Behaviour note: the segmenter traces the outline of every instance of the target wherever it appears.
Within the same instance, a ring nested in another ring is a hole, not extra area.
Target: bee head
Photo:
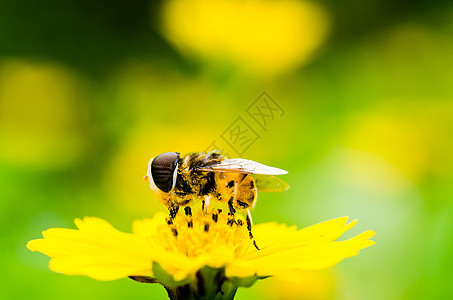
[[[147,174],[144,178],[148,177],[151,190],[158,191],[169,192],[175,187],[177,174],[177,167],[180,156],[178,152],[168,152],[161,154],[156,157],[149,160]]]

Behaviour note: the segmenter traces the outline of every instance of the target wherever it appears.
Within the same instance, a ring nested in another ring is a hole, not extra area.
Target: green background
[[[228,51],[214,59],[202,53],[186,54],[163,31],[163,3],[159,1],[16,1],[0,0],[0,278],[2,299],[166,299],[165,289],[157,285],[144,285],[125,279],[109,282],[100,282],[84,277],[56,274],[47,269],[48,257],[25,249],[26,241],[41,237],[42,230],[53,227],[73,227],[73,218],[88,216],[102,217],[121,230],[130,232],[132,220],[152,216],[156,211],[164,210],[142,179],[150,158],[166,151],[203,151],[214,141],[233,157],[240,156],[221,137],[239,116],[260,136],[241,156],[290,171],[283,178],[292,188],[281,194],[261,194],[253,214],[255,223],[277,221],[302,227],[340,216],[349,216],[360,221],[347,237],[369,229],[376,230],[376,245],[326,271],[307,273],[304,282],[294,285],[271,279],[265,280],[238,292],[237,299],[447,299],[453,296],[450,288],[453,244],[453,159],[453,8],[449,1],[319,1],[319,6],[325,13],[328,30],[306,57],[277,72],[262,73],[229,59]],[[246,111],[264,90],[285,112],[282,117],[275,115],[263,129]],[[189,23],[197,18],[189,9],[185,15]],[[250,50],[267,53],[264,44]],[[293,39],[308,39],[307,34]],[[282,58],[288,49],[280,50]],[[261,15],[264,23],[269,16]]]

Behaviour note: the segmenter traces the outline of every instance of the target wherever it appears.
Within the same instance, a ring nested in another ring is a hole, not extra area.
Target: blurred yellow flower
[[[117,230],[104,220],[92,217],[74,220],[78,229],[53,228],[43,232],[43,239],[32,240],[26,245],[30,250],[41,252],[51,257],[49,267],[54,271],[70,275],[86,275],[99,280],[112,280],[130,276],[141,282],[159,282],[169,290],[183,286],[200,287],[201,278],[210,272],[217,282],[217,289],[213,293],[221,292],[226,293],[235,292],[238,286],[249,286],[257,280],[270,276],[276,276],[282,278],[292,276],[294,271],[323,269],[331,267],[345,258],[357,255],[359,250],[375,244],[369,239],[375,235],[371,229],[345,241],[334,241],[355,225],[356,221],[346,224],[348,217],[338,218],[299,230],[294,227],[273,223],[267,223],[254,226],[253,230],[257,242],[261,250],[257,250],[249,238],[247,228],[238,221],[239,225],[227,225],[228,216],[220,213],[216,219],[209,213],[198,211],[192,216],[179,215],[168,225],[165,213],[157,213],[154,218],[135,221],[133,225],[133,233],[124,233]]]
[[[0,150],[0,160],[6,161],[27,167],[54,168],[64,167],[78,159],[86,150],[87,139],[83,130],[81,114],[83,107],[79,100],[84,98],[84,85],[80,77],[74,72],[61,66],[52,63],[10,59],[0,61],[0,138],[2,146]]]
[[[307,61],[312,53],[322,43],[326,36],[328,27],[327,17],[322,7],[313,2],[289,0],[274,1],[264,0],[196,0],[192,1],[178,0],[172,0],[165,3],[163,10],[162,30],[165,37],[184,53],[221,65],[232,63],[242,70],[266,77],[273,76],[295,68]]]

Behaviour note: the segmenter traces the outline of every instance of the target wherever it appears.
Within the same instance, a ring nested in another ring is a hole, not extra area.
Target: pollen
[[[156,231],[149,237],[151,243],[159,244],[165,251],[174,252],[178,252],[189,257],[194,257],[205,254],[209,254],[219,248],[228,249],[233,252],[234,257],[242,257],[249,248],[253,246],[253,242],[250,240],[248,230],[240,216],[236,216],[236,221],[231,225],[231,217],[221,213],[217,210],[207,211],[197,211],[193,216],[178,214],[174,219],[172,224],[162,224],[158,226]]]

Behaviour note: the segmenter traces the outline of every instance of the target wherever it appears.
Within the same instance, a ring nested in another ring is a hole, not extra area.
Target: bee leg
[[[204,198],[205,200],[205,211],[207,212],[209,208],[211,197],[212,196],[208,195]]]
[[[185,215],[188,216],[192,216],[192,211],[190,206],[186,206],[184,209],[185,211]]]
[[[169,209],[170,216],[170,220],[174,220],[179,210],[179,205],[177,203],[173,203],[169,206],[168,210]]]
[[[209,195],[205,196],[202,200],[202,210],[205,214],[208,211],[210,203],[211,197],[212,196]]]
[[[212,220],[215,222],[219,221],[218,220],[218,215],[223,211],[220,209],[214,209],[212,213]]]
[[[236,220],[235,219],[235,213],[236,211],[233,205],[236,199],[237,189],[237,183],[235,180],[234,184],[233,197],[230,198],[228,202],[229,211],[228,215],[231,217],[228,221],[227,224],[231,226],[236,223],[237,224]]]
[[[249,209],[247,209],[247,216],[246,220],[247,224],[247,228],[249,232],[249,236],[251,240],[252,240],[254,245],[257,250],[260,250],[256,243],[256,242],[251,231],[252,227],[252,219],[251,214]]]
[[[233,186],[233,197],[230,198],[228,202],[229,208],[229,215],[233,216],[234,217],[235,212],[236,212],[233,206],[234,201],[235,202],[237,195],[237,183],[238,182],[234,181]]]
[[[233,206],[234,201],[234,197],[231,197],[229,201],[228,200],[229,211],[228,215],[233,216],[234,216],[236,211],[234,207]]]
[[[229,210],[229,211],[228,215],[230,216],[228,220],[227,224],[231,226],[236,223],[235,217],[235,213],[236,211],[233,206],[233,203],[234,199],[232,196],[228,202]]]
[[[193,228],[192,213],[191,207],[190,206],[187,206],[184,208],[185,214],[188,218],[189,216],[188,226],[189,228]]]

